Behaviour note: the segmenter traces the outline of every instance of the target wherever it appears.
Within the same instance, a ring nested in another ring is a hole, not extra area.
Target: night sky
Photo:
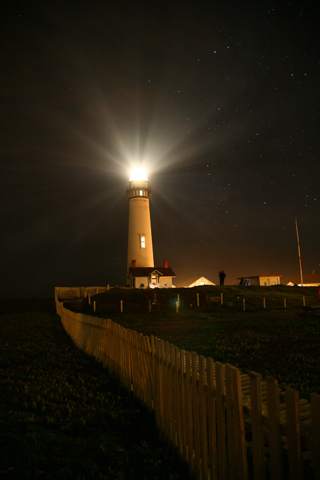
[[[125,285],[127,254],[128,200],[125,194],[131,168],[138,164],[146,168],[153,194],[150,199],[155,265],[162,266],[165,258],[176,273],[175,285],[188,285],[201,275],[218,284],[218,270],[225,269],[227,284],[235,284],[237,276],[279,274],[287,277],[300,274],[295,221],[298,217],[303,273],[320,272],[320,164],[319,160],[320,34],[319,10],[307,2],[256,1],[186,2],[179,1],[145,2],[134,1],[64,2],[9,2],[1,31],[1,212],[2,296],[52,296],[54,286]]]

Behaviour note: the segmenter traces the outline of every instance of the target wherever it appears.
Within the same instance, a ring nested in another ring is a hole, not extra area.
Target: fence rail
[[[55,300],[58,301],[60,297],[65,300],[78,298],[79,299],[85,298],[89,295],[95,295],[107,292],[109,290],[109,286],[102,287],[100,286],[92,286],[88,287],[55,287]]]
[[[243,374],[236,368],[228,364],[224,365],[192,352],[185,351],[154,336],[148,337],[123,327],[110,320],[69,311],[56,301],[57,312],[66,331],[74,341],[75,345],[102,362],[149,411],[154,411],[156,425],[162,439],[179,452],[181,459],[188,462],[191,476],[199,480],[228,479],[320,479],[320,395],[311,394],[311,402],[299,398],[299,393],[291,388],[280,391],[277,380],[269,377],[262,381],[261,376],[253,372],[249,375]]]

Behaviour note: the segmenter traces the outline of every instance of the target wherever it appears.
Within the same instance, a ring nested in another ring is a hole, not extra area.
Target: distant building
[[[176,276],[173,270],[168,266],[168,262],[164,260],[164,267],[136,267],[134,261],[131,267],[129,267],[129,271],[127,279],[128,283],[131,288],[173,288],[173,278]]]
[[[266,286],[279,285],[280,283],[280,279],[283,275],[260,275],[256,276],[246,276],[238,278],[239,284],[242,282],[240,281],[242,281],[244,285],[261,286]]]
[[[202,276],[203,277],[200,277],[188,286],[190,288],[197,286],[208,285],[215,285],[215,284],[206,278]]]
[[[314,287],[320,286],[320,274],[316,274],[315,270],[312,274],[304,275],[303,273],[303,286],[316,286]],[[293,276],[288,278],[283,282],[285,285],[292,286],[296,285],[301,286],[301,280],[300,275],[298,276]]]

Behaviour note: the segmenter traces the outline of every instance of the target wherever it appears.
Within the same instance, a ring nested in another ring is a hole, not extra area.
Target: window
[[[146,248],[146,239],[145,235],[140,235],[140,248]]]
[[[140,196],[143,196],[143,190],[140,190],[139,193]]]

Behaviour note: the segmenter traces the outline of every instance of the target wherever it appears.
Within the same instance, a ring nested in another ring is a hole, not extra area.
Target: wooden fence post
[[[195,294],[197,295],[197,307],[199,307],[199,293]]]
[[[156,340],[153,334],[150,337],[151,348],[152,364],[152,396],[153,408],[155,415],[155,422],[157,426],[157,406],[158,408],[157,399],[157,395],[158,379],[156,363],[157,362],[156,353]]]
[[[152,352],[151,339],[147,336],[143,336],[144,342],[145,353],[146,375],[146,381],[147,385],[146,394],[146,398],[149,412],[152,412],[153,408],[153,375]]]
[[[227,471],[226,448],[226,440],[225,417],[225,412],[224,389],[224,365],[218,362],[215,363],[216,371],[216,393],[217,423],[217,444],[218,476],[217,478],[223,480],[227,478]]]
[[[263,308],[266,309],[266,300],[267,299],[263,298]]]
[[[303,296],[303,306],[306,306],[306,303],[305,296]]]
[[[278,381],[269,376],[266,377],[267,393],[268,417],[269,438],[270,460],[270,477],[273,480],[282,480],[283,477],[282,472],[282,464],[280,426],[279,403],[279,394]]]
[[[161,346],[161,340],[156,337],[155,340],[155,368],[156,374],[155,381],[155,397],[154,401],[155,407],[155,412],[157,427],[159,435],[161,439],[163,435],[162,426],[162,395],[163,391],[162,374],[162,369]]]
[[[177,356],[180,352],[180,357],[176,359],[176,365],[180,364],[179,365],[179,426],[178,430],[179,440],[179,453],[181,458],[185,461],[186,455],[185,457],[186,434],[186,403],[185,380],[184,370],[185,360],[185,351],[179,350],[177,348]]]
[[[252,428],[252,439],[253,471],[255,480],[265,480],[264,448],[263,427],[262,409],[261,386],[261,375],[256,374],[255,372],[250,372],[250,388],[251,406]]]
[[[288,450],[289,464],[290,480],[301,480],[303,477],[301,452],[300,435],[299,412],[299,392],[291,388],[287,387],[285,391],[285,395],[287,419],[286,421],[287,425]]]
[[[287,306],[286,299],[287,298],[284,298],[284,306],[285,310]]]
[[[161,431],[162,439],[166,438],[165,437],[165,417],[164,419],[165,413],[165,406],[166,386],[166,382],[165,359],[165,343],[164,341],[159,339],[160,347],[160,364],[161,386],[160,406],[161,418],[160,416],[161,424]]]
[[[126,348],[127,352],[126,359],[126,375],[127,389],[130,394],[131,392],[132,377],[131,368],[132,368],[131,361],[131,353],[132,347],[130,335],[130,331],[126,328]]]
[[[123,300],[120,300],[120,312],[123,313]]]
[[[214,380],[214,364],[212,358],[207,358],[207,385],[208,407],[208,442],[210,465],[209,464],[210,472],[210,480],[217,479],[217,446],[216,423],[216,404],[215,400],[216,394],[216,386]]]
[[[245,437],[244,421],[243,416],[242,398],[240,374],[239,370],[231,365],[226,364],[226,394],[227,416],[227,434],[228,456],[228,469],[230,478],[235,478],[243,480],[247,480],[247,463]]]
[[[93,311],[96,312],[96,301],[94,301],[93,304]]]
[[[197,479],[200,475],[200,441],[199,408],[199,399],[198,376],[198,356],[195,352],[191,352],[192,364],[192,397],[193,413],[194,447],[194,473]]]
[[[169,406],[171,418],[171,426],[170,430],[171,434],[171,445],[175,448],[177,448],[177,424],[176,420],[177,416],[177,402],[176,379],[176,366],[175,359],[176,361],[175,350],[175,346],[172,344],[170,344],[170,363],[171,383],[170,394],[171,400]]]
[[[310,393],[311,407],[311,421],[312,443],[312,459],[314,466],[314,477],[316,480],[320,480],[320,458],[319,454],[320,436],[320,394]]]
[[[245,311],[245,299],[243,299],[243,311]]]
[[[182,414],[181,390],[180,375],[180,364],[179,349],[176,345],[174,348],[175,360],[175,393],[176,391],[175,398],[175,407],[176,411],[175,415],[176,433],[176,446],[180,454],[181,450],[182,426],[182,420],[181,422]]]
[[[221,292],[221,305],[223,305],[223,292]]]
[[[171,412],[170,408],[171,392],[171,388],[170,365],[170,345],[168,341],[165,341],[164,344],[165,349],[164,366],[164,414],[165,438],[169,445],[171,444],[170,434],[171,422]]]
[[[187,410],[186,408],[187,416],[187,424],[186,428],[187,444],[187,459],[189,466],[189,470],[191,474],[193,467],[193,448],[194,444],[193,439],[193,425],[192,402],[192,395],[191,372],[191,356],[190,352],[186,351],[185,357],[186,357],[185,367],[186,371],[185,373],[186,381],[186,402]]]
[[[201,463],[201,469],[202,473],[201,478],[206,479],[208,478],[208,443],[207,420],[207,409],[206,380],[206,358],[203,356],[199,356],[199,404],[200,426],[200,441]]]

